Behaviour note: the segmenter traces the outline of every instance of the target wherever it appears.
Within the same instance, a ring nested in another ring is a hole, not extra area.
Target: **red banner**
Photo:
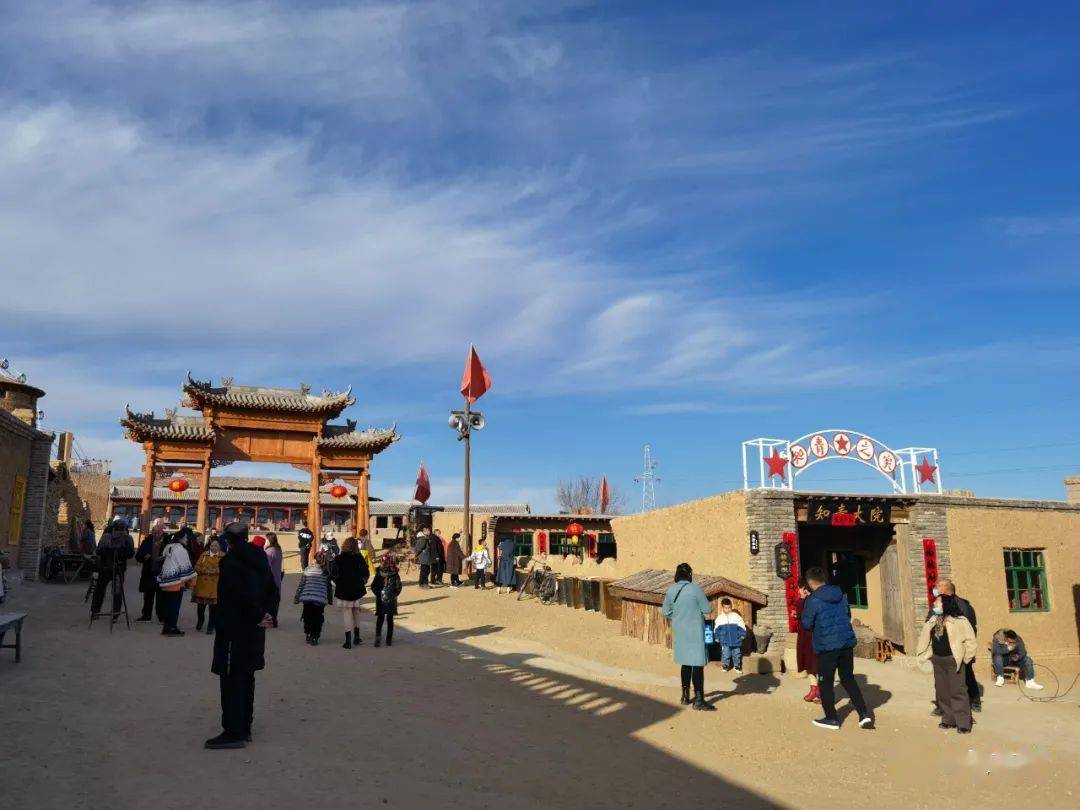
[[[791,573],[785,580],[785,596],[788,618],[789,632],[797,632],[798,624],[793,614],[796,602],[799,596],[798,583],[800,576],[800,566],[797,536],[795,532],[788,532],[783,534],[783,543],[788,547],[791,563]]]
[[[939,579],[938,564],[936,542],[935,538],[924,538],[923,542],[926,588],[928,604],[932,605],[935,599],[933,592]]]

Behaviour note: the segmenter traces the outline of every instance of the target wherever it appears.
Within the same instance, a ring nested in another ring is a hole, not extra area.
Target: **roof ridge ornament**
[[[167,419],[171,421],[177,418],[178,408],[174,407],[175,408],[166,408],[164,412]]]
[[[301,382],[300,387],[300,391],[302,395],[306,396],[310,394],[311,387],[310,384],[305,383]]]
[[[194,379],[190,370],[188,370],[186,376],[186,383],[185,387],[190,387],[205,391],[212,389],[212,380],[202,381]]]
[[[228,376],[221,379],[221,387],[226,388],[231,388],[234,384],[234,376]]]

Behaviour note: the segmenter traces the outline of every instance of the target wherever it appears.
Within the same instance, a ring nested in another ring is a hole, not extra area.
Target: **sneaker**
[[[994,686],[1001,687],[1005,685],[1005,680],[1003,676],[1000,675],[996,677]]]
[[[959,734],[969,734],[971,733],[971,729],[969,728],[958,728],[957,730]]]
[[[868,729],[872,729],[874,726],[874,721],[872,716],[867,715],[867,716],[860,718],[859,722],[858,724],[860,728]]]
[[[1044,689],[1044,686],[1038,683],[1033,679],[1029,679],[1025,681],[1025,688],[1036,690],[1040,690]]]
[[[821,718],[812,721],[813,725],[817,726],[817,727],[829,730],[840,730],[840,724],[837,719]]]
[[[730,664],[723,664],[721,665],[722,671],[728,671],[732,668]]]
[[[209,739],[204,742],[204,747],[211,750],[234,749],[239,749],[244,748],[246,744],[244,739],[228,736],[223,733],[216,737]]]
[[[956,725],[943,722],[938,723],[938,728],[945,730],[953,729],[956,728]]]
[[[148,622],[152,620],[152,617],[146,616],[141,616],[135,619],[136,622]]]
[[[741,666],[736,666],[738,667],[734,667],[734,671],[737,673],[742,674],[743,670]]]

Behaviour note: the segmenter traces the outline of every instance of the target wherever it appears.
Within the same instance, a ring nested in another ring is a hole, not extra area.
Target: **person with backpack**
[[[811,721],[817,727],[837,731],[840,727],[835,706],[834,680],[838,671],[841,682],[859,716],[859,727],[872,729],[874,721],[868,710],[853,672],[853,653],[857,640],[851,624],[850,607],[846,596],[839,586],[828,584],[824,570],[816,566],[806,572],[805,579],[811,592],[804,602],[800,621],[804,628],[813,633],[813,648],[817,657],[819,694],[825,717]]]
[[[681,705],[691,705],[690,688],[693,683],[694,693],[692,709],[715,712],[716,708],[705,700],[704,681],[704,668],[708,661],[704,630],[705,620],[712,615],[713,609],[703,590],[692,582],[692,567],[686,562],[678,564],[674,574],[674,582],[665,593],[662,605],[662,613],[671,623],[674,661],[681,666]]]
[[[381,560],[371,586],[376,605],[376,634],[374,647],[381,647],[382,630],[385,622],[387,631],[386,636],[386,646],[392,646],[394,622],[398,596],[402,588],[397,557],[391,553],[386,553]]]

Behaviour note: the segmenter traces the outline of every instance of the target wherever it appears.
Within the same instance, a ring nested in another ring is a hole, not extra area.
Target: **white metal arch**
[[[935,448],[911,447],[896,450],[870,435],[852,429],[828,428],[808,433],[794,440],[760,438],[744,442],[742,447],[744,480],[744,488],[750,489],[751,472],[750,459],[757,450],[757,488],[781,488],[793,490],[795,478],[820,462],[834,460],[856,461],[874,470],[888,480],[896,494],[911,494],[930,491],[942,492],[938,454]]]

